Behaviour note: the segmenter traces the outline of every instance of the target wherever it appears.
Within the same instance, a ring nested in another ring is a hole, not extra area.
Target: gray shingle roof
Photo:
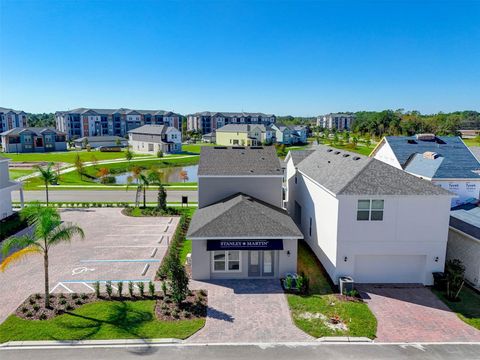
[[[192,114],[187,115],[190,116],[213,116],[234,117],[249,117],[247,116],[254,117],[272,117],[276,115],[272,114],[259,113],[237,112],[217,112],[206,111],[202,112],[199,112]]]
[[[303,235],[286,211],[244,194],[239,193],[214,204],[197,210],[193,217],[187,234],[187,238],[220,238],[222,239],[240,237],[249,237],[258,239],[267,238],[283,238],[292,237],[302,239]]]
[[[162,125],[144,125],[142,126],[132,130],[128,131],[128,133],[136,134],[155,135],[160,135],[165,134],[169,127]]]
[[[249,132],[256,128],[258,128],[263,132],[267,132],[265,131],[270,130],[270,127],[266,127],[265,125],[261,124],[228,124],[216,130],[216,132],[243,132],[241,133]]]
[[[401,166],[405,169],[415,154],[422,154],[426,152],[435,152],[442,156],[444,159],[435,171],[432,178],[480,178],[480,174],[473,172],[475,170],[480,170],[480,163],[463,142],[460,137],[444,136],[437,136],[434,141],[419,140],[414,136],[387,136],[384,140],[388,142]],[[414,169],[407,170],[421,176],[426,176],[431,175],[430,168],[417,163]]]
[[[273,146],[261,147],[227,147],[221,146],[209,147],[205,146],[201,148],[201,153],[198,171],[198,176],[245,176],[262,175],[283,176],[280,161]]]
[[[439,195],[448,196],[453,194],[429,182],[375,159],[354,153],[336,149],[319,144],[314,151],[297,164],[297,169],[333,193],[339,195]]]
[[[0,113],[7,113],[12,112],[16,114],[27,114],[22,110],[15,110],[13,109],[0,107]]]
[[[289,155],[292,159],[295,166],[310,155],[316,150],[295,150],[289,152]]]
[[[155,115],[172,116],[181,116],[180,114],[174,113],[170,111],[158,110],[138,110],[125,108],[113,109],[106,109],[84,108],[78,108],[74,109],[65,111],[58,111],[55,113],[64,114],[83,114],[88,112],[92,112],[96,113],[100,115],[111,115],[116,113],[121,114],[134,114],[136,113],[144,115],[147,114]]]
[[[11,129],[4,132],[0,134],[0,135],[4,136],[7,135],[19,135],[20,133],[27,132],[33,132],[37,137],[41,134],[46,131],[50,131],[53,132],[58,135],[65,135],[65,133],[59,131],[54,128],[48,127],[27,127],[25,128],[21,127],[17,127],[12,129]]]

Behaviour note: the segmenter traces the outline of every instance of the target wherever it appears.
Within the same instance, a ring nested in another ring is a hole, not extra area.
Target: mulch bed
[[[94,294],[72,294],[50,294],[50,308],[45,308],[45,296],[41,294],[34,294],[28,297],[16,310],[15,315],[23,319],[32,320],[45,320],[50,319],[56,316],[73,310],[85,304],[93,302],[98,300]]]
[[[203,290],[191,291],[185,300],[178,307],[169,296],[159,295],[155,307],[155,313],[158,319],[167,321],[184,320],[199,318],[205,318],[207,314],[207,292]]]
[[[335,297],[340,300],[342,301],[359,302],[364,302],[362,298],[361,297],[357,297],[340,294],[335,294]]]
[[[173,321],[200,318],[205,318],[207,313],[207,293],[203,290],[198,291],[191,291],[186,300],[177,307],[169,295],[165,296],[157,293],[154,298],[146,295],[142,297],[125,295],[121,297],[115,296],[108,297],[108,295],[102,293],[99,299],[94,293],[82,294],[50,294],[50,308],[45,308],[45,298],[43,294],[34,294],[29,296],[15,311],[15,315],[23,319],[30,320],[47,320],[62,314],[70,312],[85,304],[103,300],[108,301],[127,301],[150,300],[156,299],[155,310],[155,314],[159,320]]]

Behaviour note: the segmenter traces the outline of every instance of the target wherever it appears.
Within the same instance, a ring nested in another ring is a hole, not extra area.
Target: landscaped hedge
[[[14,234],[28,226],[27,222],[21,218],[19,212],[16,212],[6,218],[0,220],[0,241],[5,239],[10,236],[14,235]]]
[[[165,279],[167,275],[167,265],[169,261],[179,261],[180,257],[180,253],[182,246],[182,244],[185,240],[186,233],[187,233],[191,218],[188,214],[182,214],[180,218],[178,226],[170,243],[170,244],[157,272],[156,277],[157,280],[161,279]]]

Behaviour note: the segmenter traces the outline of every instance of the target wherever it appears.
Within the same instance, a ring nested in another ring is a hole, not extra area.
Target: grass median
[[[155,300],[139,300],[137,301],[100,301],[84,305],[77,309],[48,320],[25,320],[13,315],[8,318],[0,326],[0,342],[13,341],[40,340],[91,340],[114,339],[138,339],[171,338],[185,339],[193,334],[203,327],[206,319],[198,319],[171,321],[158,320],[154,312]]]

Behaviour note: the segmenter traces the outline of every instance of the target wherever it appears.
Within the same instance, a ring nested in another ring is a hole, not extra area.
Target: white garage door
[[[416,255],[360,255],[355,257],[355,269],[354,280],[359,283],[424,283],[426,256]]]

